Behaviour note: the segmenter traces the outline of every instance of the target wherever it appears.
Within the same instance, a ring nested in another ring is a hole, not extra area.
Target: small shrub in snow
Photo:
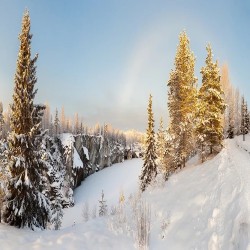
[[[140,191],[138,192],[137,193],[133,195],[132,194],[130,199],[129,202],[132,209],[132,213],[134,217],[136,217],[136,213],[138,204],[140,203],[141,197],[141,193]]]
[[[161,223],[161,239],[164,239],[166,236],[167,229],[170,223],[170,222],[168,218],[163,218],[162,222]]]
[[[133,196],[134,195],[130,194],[127,200],[129,202],[131,202],[132,198],[133,200]]]
[[[102,189],[101,201],[100,199],[99,204],[100,204],[99,207],[99,216],[106,216],[107,214],[107,209],[106,200],[104,200],[104,193]]]
[[[119,205],[119,207],[113,207],[113,210],[114,214],[109,218],[108,225],[111,231],[112,231],[116,234],[120,234],[124,233],[128,231],[127,228],[128,228],[125,211],[122,206]]]
[[[149,249],[149,240],[150,232],[151,214],[151,210],[149,205],[144,201],[140,201],[140,202],[138,205],[136,212],[136,226],[135,239],[136,247],[141,250],[143,249],[144,250]]]
[[[113,216],[117,213],[117,210],[115,206],[111,206],[110,211],[110,215]]]
[[[119,204],[122,205],[123,205],[125,201],[125,197],[123,191],[121,190],[119,198]]]
[[[59,199],[57,199],[51,204],[52,210],[53,208],[52,212],[52,216],[50,221],[51,225],[49,227],[50,229],[59,230],[61,226],[62,223],[63,213],[62,207],[60,203]]]
[[[71,187],[70,186],[70,181],[68,176],[66,174],[65,179],[63,185],[62,192],[64,195],[63,194],[63,199],[62,204],[64,208],[72,207],[74,206],[74,202],[73,191]]]
[[[160,234],[159,232],[159,237],[160,239],[164,239],[166,236],[168,227],[170,223],[170,216],[168,212],[166,214],[165,210],[164,213],[161,211],[157,211],[155,214],[156,219],[158,220],[160,224],[159,223]]]
[[[116,234],[124,234],[130,236],[134,238],[137,249],[148,249],[149,243],[150,228],[151,216],[151,210],[148,204],[141,200],[141,192],[129,196],[126,202],[121,203],[119,198],[119,203],[117,207],[112,207],[111,214],[112,216],[109,217],[108,224],[109,229]]]
[[[82,213],[83,221],[86,222],[89,220],[89,206],[87,202],[83,204]]]

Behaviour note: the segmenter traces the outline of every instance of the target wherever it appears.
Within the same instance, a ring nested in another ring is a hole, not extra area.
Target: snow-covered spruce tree
[[[154,123],[152,107],[152,96],[151,94],[149,98],[148,111],[148,125],[146,139],[146,143],[145,148],[146,146],[144,157],[144,162],[142,170],[142,172],[139,178],[140,180],[140,188],[142,192],[146,189],[148,185],[150,185],[155,178],[157,174],[157,168],[156,161],[157,157],[156,152],[156,145],[155,140]]]
[[[60,124],[58,115],[58,111],[56,108],[55,117],[54,123],[55,135],[57,136],[59,132],[59,127],[60,126],[59,122]]]
[[[45,104],[45,109],[42,121],[42,129],[49,129],[50,125],[50,107],[48,103]]]
[[[167,128],[166,133],[165,139],[164,152],[164,162],[163,169],[165,180],[168,180],[169,176],[176,170],[176,166],[174,163],[175,156],[174,153],[176,152],[174,152],[172,147],[173,143],[172,142],[173,138],[171,136],[169,132],[169,128]]]
[[[0,224],[2,220],[3,200],[4,202],[5,192],[6,183],[8,182],[9,176],[7,169],[3,166],[6,166],[7,164],[7,159],[5,155],[6,145],[6,143],[2,141],[0,143]]]
[[[228,127],[226,135],[226,139],[227,138],[231,139],[234,138],[234,130],[235,132],[234,123],[233,116],[233,112],[230,108],[229,110],[228,115]]]
[[[250,126],[250,116],[248,115],[250,115],[248,111],[248,106],[246,101],[246,105],[245,118],[245,129],[246,127],[245,133],[248,134]]]
[[[15,84],[13,98],[13,102],[11,106],[11,132],[8,137],[8,150],[7,150],[9,179],[6,188],[6,196],[4,201],[3,216],[3,220],[9,224],[18,227],[27,227],[33,229],[38,228],[45,229],[50,218],[50,204],[48,199],[44,194],[46,188],[44,185],[47,181],[45,175],[47,170],[41,159],[41,152],[40,148],[42,139],[41,123],[44,106],[34,105],[34,98],[37,91],[34,88],[37,80],[35,63],[37,59],[37,55],[31,60],[31,47],[30,20],[29,13],[27,10],[23,16],[21,33],[19,37],[20,45],[17,62],[17,67],[15,77]]]
[[[54,131],[53,133],[54,129],[53,118],[51,114],[50,118],[49,127],[49,135],[52,136],[53,136],[53,135]]]
[[[185,162],[192,153],[195,147],[194,128],[197,100],[197,92],[196,85],[197,79],[194,75],[195,58],[193,53],[190,49],[189,40],[185,32],[182,32],[179,37],[179,43],[175,59],[175,69],[171,71],[168,83],[168,106],[170,122],[169,131],[172,141],[172,149],[173,161],[172,165],[176,168],[181,167],[185,167]]]
[[[104,200],[104,193],[102,189],[101,200],[99,202],[99,216],[106,216],[107,214],[107,209],[106,200]]]
[[[202,85],[199,91],[198,97],[199,99],[199,106],[197,124],[196,129],[198,141],[198,144],[201,150],[202,158],[204,160],[203,156],[206,152],[206,149],[209,148],[210,154],[213,153],[214,147],[221,148],[222,144],[223,136],[223,132],[222,117],[225,107],[224,101],[222,97],[223,93],[220,82],[220,76],[219,72],[218,63],[212,61],[213,58],[211,46],[209,44],[206,49],[207,49],[207,53],[206,64],[201,70],[202,78]]]
[[[165,141],[165,136],[163,126],[163,120],[161,116],[159,128],[157,133],[156,144],[157,162],[157,164],[162,171],[166,170],[165,169],[164,163],[165,147],[166,142]]]
[[[243,136],[243,141],[245,141],[245,134],[249,133],[248,132],[249,126],[249,116],[247,108],[247,104],[245,100],[244,96],[242,97],[241,108],[241,132]]]
[[[51,219],[50,221],[56,231],[61,227],[61,221],[63,216],[62,205],[64,201],[63,195],[65,175],[66,175],[66,171],[65,167],[63,163],[63,158],[59,149],[60,141],[57,137],[51,137],[47,135],[43,137],[43,152],[42,159],[47,166],[48,172],[47,171],[48,176],[49,186],[47,192],[47,196],[49,197],[51,205]]]

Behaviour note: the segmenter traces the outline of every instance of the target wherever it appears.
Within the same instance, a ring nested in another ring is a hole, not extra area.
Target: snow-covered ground
[[[203,164],[197,165],[193,159],[185,169],[174,175],[161,187],[156,187],[145,192],[142,198],[147,200],[151,207],[151,218],[150,249],[156,250],[161,249],[191,249],[228,250],[232,249],[250,250],[250,136],[246,137],[246,142],[242,142],[240,137],[233,140],[226,140],[224,149],[216,156]],[[119,194],[123,191],[126,203],[130,194],[136,193],[138,186],[138,178],[142,165],[142,159],[133,159],[114,165],[90,176],[75,191],[75,207],[66,209],[62,229],[58,231],[50,231],[34,232],[27,230],[20,230],[0,223],[0,249],[82,249],[86,250],[123,249],[135,249],[135,244],[133,233],[124,231],[120,234],[109,228],[111,216],[92,218],[85,222],[82,213],[83,207],[87,202],[91,214],[98,203],[103,189],[109,209],[112,205],[118,205]]]

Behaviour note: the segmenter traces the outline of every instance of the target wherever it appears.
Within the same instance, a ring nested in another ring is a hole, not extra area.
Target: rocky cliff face
[[[126,151],[124,146],[119,143],[115,141],[110,140],[107,138],[103,138],[103,136],[85,135],[78,135],[74,136],[71,134],[63,134],[59,136],[63,145],[67,166],[67,170],[71,172],[71,178],[72,188],[79,186],[84,179],[91,174],[104,168],[110,166],[115,163],[118,163],[124,161],[124,158],[128,158],[123,154],[128,151]]]
[[[113,142],[101,136],[85,135],[75,135],[75,147],[82,161],[86,163],[89,168],[91,173],[102,169],[110,166],[115,163],[122,162],[124,159],[124,147],[117,142]]]

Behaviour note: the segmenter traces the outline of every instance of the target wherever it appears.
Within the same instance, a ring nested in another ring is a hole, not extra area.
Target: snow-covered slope
[[[186,168],[178,174],[171,177],[170,181],[166,183],[164,190],[155,191],[149,195],[149,199],[153,205],[156,211],[160,211],[164,214],[169,214],[170,221],[166,236],[165,242],[158,240],[156,236],[152,238],[152,245],[157,246],[155,249],[163,249],[168,246],[171,249],[223,249],[227,250],[232,249],[250,249],[250,228],[249,191],[250,165],[250,158],[248,154],[236,146],[235,140],[226,140],[225,147],[222,152],[211,160],[199,166]]]
[[[228,250],[232,249],[250,250],[250,171],[250,154],[248,153],[250,137],[246,137],[247,142],[242,143],[240,138],[225,141],[225,148],[216,156],[203,164],[195,165],[194,161],[190,162],[188,167],[173,176],[161,187],[156,187],[145,192],[142,198],[147,200],[151,207],[151,218],[150,249],[156,250],[161,249],[191,249]],[[0,224],[0,249],[83,249],[87,250],[98,249],[135,249],[133,232],[124,231],[119,233],[109,228],[111,216],[92,218],[84,223],[82,214],[83,204],[89,203],[90,214],[96,204],[98,209],[98,201],[101,196],[101,190],[104,190],[105,197],[108,207],[118,203],[119,193],[123,190],[126,202],[130,194],[136,192],[138,188],[138,178],[142,165],[142,159],[135,159],[114,165],[90,176],[75,191],[75,207],[66,209],[62,229],[58,231],[33,232],[26,230],[19,230],[15,228]],[[128,225],[133,222],[127,221]]]
[[[142,164],[142,159],[134,159],[132,160],[128,160],[123,163],[119,163],[112,166],[96,173],[90,176],[84,181],[82,182],[81,186],[76,189],[74,193],[75,203],[74,207],[65,209],[64,214],[63,227],[71,226],[75,223],[82,223],[83,220],[82,215],[83,204],[88,203],[90,211],[95,205],[98,211],[99,202],[97,201],[101,199],[101,193],[103,189],[108,206],[117,205],[119,198],[120,192],[123,191],[126,198],[127,197],[138,189],[138,177],[140,173]]]

